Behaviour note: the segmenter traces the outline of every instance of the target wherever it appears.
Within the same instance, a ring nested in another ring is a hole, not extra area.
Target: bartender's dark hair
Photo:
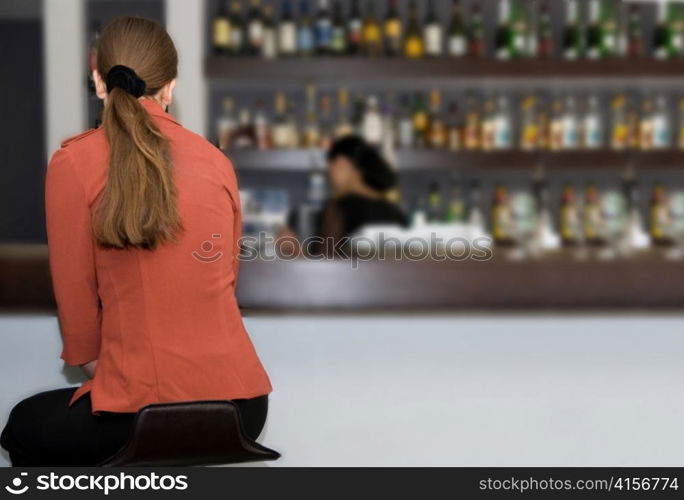
[[[105,187],[98,200],[93,214],[93,230],[96,241],[103,247],[153,249],[162,241],[177,241],[176,235],[182,228],[177,202],[177,193],[169,151],[169,143],[139,101],[153,95],[177,76],[177,53],[171,38],[162,26],[148,19],[127,16],[116,19],[104,29],[97,47],[97,71],[108,84],[107,102],[103,112],[103,127],[110,146],[108,175]],[[113,68],[124,76],[140,84],[131,86],[121,82],[121,74],[114,79],[109,70]]]
[[[331,146],[327,155],[328,160],[331,161],[340,156],[347,158],[362,174],[363,181],[370,187],[378,191],[386,191],[395,186],[397,181],[397,175],[390,165],[380,152],[373,146],[368,143],[362,138],[356,135],[349,135],[336,140]]]

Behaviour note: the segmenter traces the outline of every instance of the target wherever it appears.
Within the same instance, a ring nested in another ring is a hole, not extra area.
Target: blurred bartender
[[[367,225],[393,225],[408,227],[407,218],[398,205],[387,200],[387,193],[397,185],[397,175],[379,151],[358,136],[350,135],[336,140],[331,146],[327,154],[330,197],[315,216],[314,224],[316,240],[327,242],[308,245],[303,249],[309,253],[332,256],[335,243],[344,237],[353,235]],[[282,232],[280,236],[294,237],[296,233],[299,214],[295,211],[289,216],[289,227]]]

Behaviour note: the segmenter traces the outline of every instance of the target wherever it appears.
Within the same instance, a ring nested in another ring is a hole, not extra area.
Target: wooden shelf
[[[684,60],[660,61],[653,58],[567,61],[560,59],[525,59],[506,61],[484,58],[442,58],[411,60],[395,58],[335,57],[303,57],[268,60],[258,58],[219,56],[208,56],[205,61],[205,75],[211,79],[223,79],[227,81],[256,81],[260,80],[289,81],[374,81],[383,82],[400,79],[409,80],[490,78],[503,79],[509,78],[522,79],[617,79],[632,80],[636,78],[684,78]]]
[[[677,169],[684,170],[684,151],[676,150],[645,152],[622,152],[605,150],[589,151],[543,152],[506,151],[496,152],[455,152],[425,149],[397,150],[398,169],[402,171],[419,171],[459,169],[468,168],[506,170],[530,169],[542,165],[551,170],[620,170],[629,166],[639,169]],[[307,172],[313,167],[323,168],[326,162],[324,152],[316,149],[295,149],[291,150],[272,150],[268,151],[238,150],[227,153],[238,170],[278,170],[296,172]]]

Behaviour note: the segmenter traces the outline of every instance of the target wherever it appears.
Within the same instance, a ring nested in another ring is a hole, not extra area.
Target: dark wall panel
[[[0,242],[45,242],[43,188],[45,161],[45,142],[44,121],[45,111],[43,87],[44,82],[43,65],[43,39],[42,26],[39,20],[0,20]]]

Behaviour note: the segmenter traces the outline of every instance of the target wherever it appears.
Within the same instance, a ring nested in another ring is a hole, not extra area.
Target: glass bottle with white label
[[[664,149],[670,147],[671,143],[671,123],[668,106],[668,101],[665,95],[661,94],[656,97],[654,105],[653,122],[653,137],[652,144],[654,149]]]
[[[248,14],[247,25],[247,47],[249,55],[259,55],[261,52],[264,40],[264,22],[263,15],[260,4],[260,0],[251,0],[251,6]]]
[[[463,57],[466,53],[466,38],[463,20],[460,5],[460,0],[453,0],[451,18],[448,35],[447,46],[448,55],[454,57]]]
[[[599,100],[596,95],[592,95],[587,99],[585,112],[582,125],[582,139],[581,143],[583,148],[588,149],[598,149],[602,147],[603,143],[603,123]]]
[[[297,27],[292,14],[292,5],[291,0],[284,0],[283,3],[282,12],[277,31],[278,49],[279,56],[294,56],[297,51]]]
[[[443,28],[437,15],[434,0],[429,0],[427,13],[424,28],[424,37],[425,55],[432,57],[437,57],[443,55]]]

